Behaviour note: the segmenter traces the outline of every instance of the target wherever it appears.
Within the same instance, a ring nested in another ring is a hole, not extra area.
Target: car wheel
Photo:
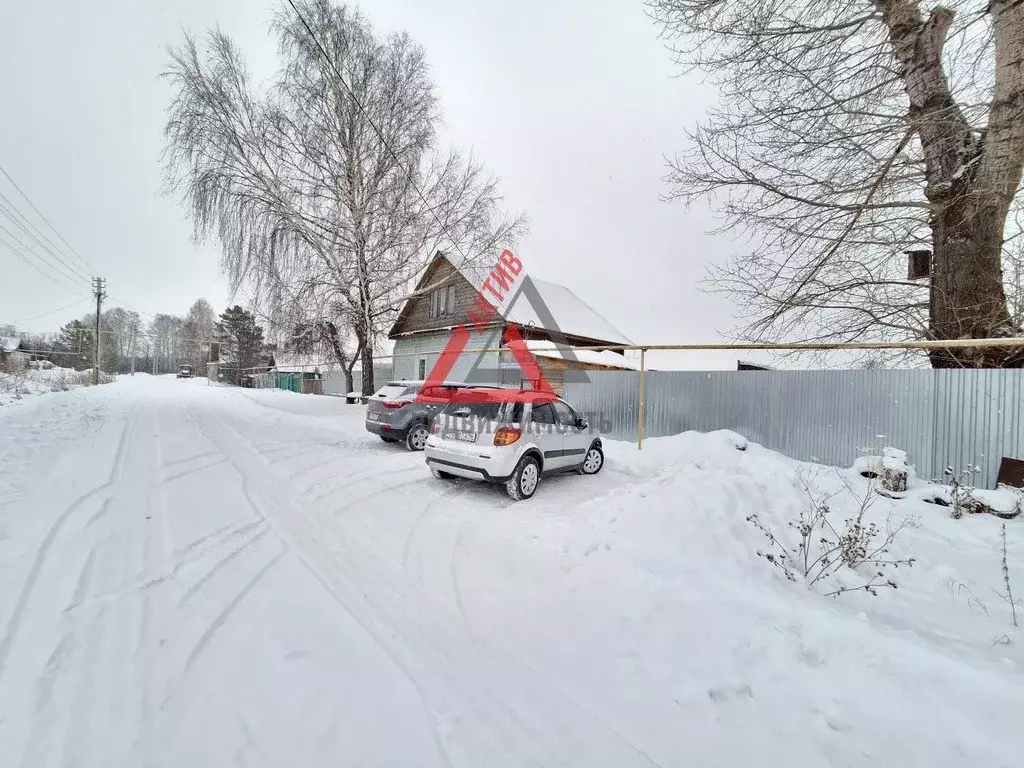
[[[592,445],[586,455],[582,465],[578,471],[580,474],[589,475],[597,474],[603,466],[604,458],[602,449],[596,445]]]
[[[386,443],[392,444],[399,442],[397,438],[381,435],[380,434],[380,439]]]
[[[505,485],[507,493],[515,501],[527,499],[533,496],[540,479],[540,471],[538,461],[533,456],[526,456],[521,461]]]
[[[411,451],[423,451],[430,433],[428,427],[424,424],[416,424],[409,428],[406,438],[406,446]]]
[[[442,480],[451,480],[455,479],[455,476],[447,472],[442,471],[435,468],[431,467],[430,471],[435,478]]]

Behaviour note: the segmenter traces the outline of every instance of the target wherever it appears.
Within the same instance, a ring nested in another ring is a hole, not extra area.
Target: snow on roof
[[[0,336],[0,351],[7,353],[16,351],[20,345],[21,339],[18,337]]]
[[[578,349],[560,349],[551,342],[545,341],[528,340],[526,343],[529,350],[536,356],[558,359],[575,360],[581,363],[625,370],[639,370],[640,366],[638,361],[628,358],[616,352],[607,350],[601,351]]]
[[[627,345],[632,344],[631,340],[619,331],[568,288],[557,284],[529,277],[545,306],[557,325],[557,329],[546,328],[546,324],[541,321],[536,308],[532,306],[525,292],[521,292],[506,313],[506,319],[510,322],[526,326],[532,326],[597,340]]]
[[[537,311],[531,304],[527,293],[521,291],[506,312],[506,321],[516,324],[560,331],[566,334],[631,346],[632,341],[613,326],[567,287],[527,275],[557,326],[554,330],[541,320]],[[464,278],[479,291],[490,272],[490,267],[466,262],[458,263],[448,259]]]

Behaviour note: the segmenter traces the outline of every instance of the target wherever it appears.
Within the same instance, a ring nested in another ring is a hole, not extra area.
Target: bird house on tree
[[[931,261],[932,253],[929,249],[908,250],[905,252],[908,257],[908,280],[920,280],[929,278],[931,275]]]

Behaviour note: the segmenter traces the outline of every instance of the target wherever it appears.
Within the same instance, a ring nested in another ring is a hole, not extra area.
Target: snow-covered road
[[[607,469],[596,478],[569,476],[545,480],[533,501],[513,505],[500,488],[432,479],[419,456],[365,434],[361,409],[330,398],[205,386],[205,382],[138,376],[104,387],[44,396],[0,410],[0,766],[479,766],[1012,765],[1024,746],[1018,720],[1024,704],[1020,642],[989,595],[986,615],[944,593],[943,576],[983,588],[943,558],[953,539],[969,559],[994,541],[989,519],[929,528],[921,538],[923,568],[910,592],[835,602],[790,585],[754,556],[745,511],[769,509],[782,520],[806,495],[787,475],[796,464],[763,450],[735,451],[723,435],[657,444],[641,460],[628,448],[611,447]],[[1019,526],[1010,533],[1014,547],[1024,545]]]

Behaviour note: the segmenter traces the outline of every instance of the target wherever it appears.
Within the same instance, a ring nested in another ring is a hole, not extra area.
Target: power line
[[[60,249],[49,240],[17,207],[8,197],[0,193],[0,211],[23,232],[27,235],[40,247],[64,265],[84,279],[89,279],[87,275],[67,257],[60,253]]]
[[[23,242],[12,232],[0,223],[0,231],[5,233],[24,250],[23,256],[27,253],[38,259],[40,263],[53,270],[63,278],[67,278],[73,282],[89,278],[84,278],[77,274],[71,272],[66,268],[61,267],[59,263],[52,262],[33,250]]]
[[[156,316],[147,312],[143,311],[132,305],[126,302],[120,300],[114,297],[108,297],[111,302],[118,304],[124,307],[151,318],[156,319]]]
[[[437,215],[433,207],[428,202],[414,179],[412,174],[403,164],[401,159],[387,141],[382,133],[347,83],[339,68],[324,46],[313,31],[310,25],[298,8],[293,0],[286,0],[305,28],[311,39],[335,73],[339,81],[380,139],[383,145],[392,156],[410,184],[442,230],[450,239],[454,247],[468,264],[469,258],[459,245],[456,239]]]
[[[19,319],[5,323],[11,325],[16,325],[20,323],[28,322],[43,317],[59,313],[83,303],[90,299],[84,298],[73,303],[57,309],[30,317]]]
[[[13,214],[0,199],[0,214],[6,217],[9,222],[18,228],[21,233],[28,236],[44,253],[40,253],[31,246],[17,240],[30,253],[48,266],[57,270],[66,276],[74,280],[87,280],[91,279],[61,255],[48,247],[33,234],[32,230],[28,228],[15,217],[14,213],[21,215],[15,208]],[[14,233],[4,229],[12,238],[16,237]],[[0,193],[0,198],[4,197]]]
[[[0,171],[29,204],[36,213],[50,228],[61,241],[82,263],[91,273],[95,274],[100,272],[80,255],[60,233],[51,222],[47,219],[15,181],[0,163]]]
[[[58,285],[71,293],[77,294],[81,289],[71,287],[64,281],[43,270],[35,262],[28,259],[24,256],[15,248],[8,243],[0,236],[0,245],[4,246],[16,256],[27,264],[44,277]]]

